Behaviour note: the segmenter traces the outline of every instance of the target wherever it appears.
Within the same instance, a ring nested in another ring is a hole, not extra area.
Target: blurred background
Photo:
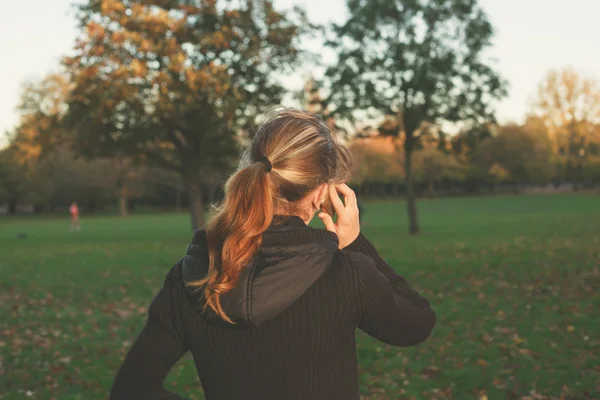
[[[278,105],[302,108],[322,116],[352,151],[357,166],[351,182],[363,206],[364,231],[395,268],[428,296],[440,318],[433,338],[418,348],[398,351],[357,335],[362,394],[365,399],[478,399],[600,399],[600,322],[591,316],[600,304],[600,122],[600,29],[597,23],[600,3],[584,0],[565,2],[534,0],[90,0],[86,2],[33,0],[5,4],[0,19],[0,53],[5,55],[0,71],[0,271],[3,308],[0,320],[0,398],[79,399],[105,398],[118,365],[144,321],[147,306],[169,267],[182,256],[192,231],[205,223],[210,205],[222,198],[222,187],[265,112]],[[186,359],[170,374],[169,385],[195,399],[203,398],[191,361]]]

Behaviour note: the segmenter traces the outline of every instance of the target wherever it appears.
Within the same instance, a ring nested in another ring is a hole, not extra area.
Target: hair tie
[[[270,160],[265,156],[261,155],[260,157],[259,155],[258,162],[259,162],[263,163],[265,167],[265,172],[267,173],[271,171],[272,169],[272,164]]]

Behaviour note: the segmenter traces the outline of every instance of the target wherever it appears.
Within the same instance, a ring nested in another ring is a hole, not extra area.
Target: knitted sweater
[[[200,231],[196,233],[185,257],[168,272],[163,286],[150,304],[147,323],[130,350],[116,376],[110,398],[114,400],[184,399],[164,389],[163,382],[169,371],[187,351],[192,353],[206,400],[270,399],[303,400],[344,400],[359,399],[358,368],[356,355],[355,332],[357,328],[387,344],[404,347],[417,345],[428,338],[435,324],[436,317],[427,300],[412,289],[404,278],[396,274],[378,254],[375,248],[362,234],[348,247],[338,251],[338,239],[334,233],[308,227],[299,217],[278,217],[264,235],[260,251],[252,265],[246,268],[234,290],[221,297],[226,314],[237,323],[228,324],[209,311],[203,311],[202,292],[186,286],[185,282],[202,278],[207,273],[208,261],[205,233]]]

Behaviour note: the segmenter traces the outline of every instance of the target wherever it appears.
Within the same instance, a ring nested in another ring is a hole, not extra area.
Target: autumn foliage
[[[202,184],[205,177],[215,171],[230,168],[236,155],[237,136],[253,123],[256,116],[278,103],[284,90],[274,75],[291,71],[301,53],[297,47],[297,41],[309,25],[303,24],[304,16],[300,11],[281,13],[274,9],[271,1],[234,3],[225,0],[196,2],[166,1],[91,0],[79,8],[78,17],[81,29],[73,54],[64,60],[74,87],[68,100],[67,122],[76,135],[77,150],[91,157],[120,154],[178,172],[187,188],[194,227],[203,224]]]

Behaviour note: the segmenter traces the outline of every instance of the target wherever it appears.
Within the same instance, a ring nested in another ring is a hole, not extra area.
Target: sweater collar
[[[288,226],[305,227],[307,226],[303,219],[298,216],[292,215],[273,215],[273,221],[271,226]]]
[[[334,243],[336,248],[339,244],[338,236],[334,233],[323,229],[318,229],[310,227],[305,224],[304,220],[297,216],[274,215],[272,223],[264,234],[262,243],[264,247],[275,246],[282,246],[299,245],[311,243]]]

